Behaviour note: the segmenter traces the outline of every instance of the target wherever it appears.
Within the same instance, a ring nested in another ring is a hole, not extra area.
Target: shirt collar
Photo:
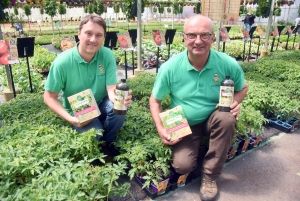
[[[75,57],[75,60],[79,63],[87,63],[80,55],[78,49],[79,41],[76,45],[76,46],[73,47],[72,51]],[[96,53],[93,58],[90,62],[91,63],[95,61],[95,58],[97,58],[97,55],[99,51],[97,52]]]
[[[211,58],[214,53],[212,49],[210,49],[210,52],[208,60],[203,69],[203,70],[206,69],[212,69],[215,64],[215,60],[214,62]],[[188,51],[186,50],[184,54],[186,55],[185,59],[186,57],[185,61],[187,68],[188,72],[190,70],[196,70],[191,64],[188,58]]]

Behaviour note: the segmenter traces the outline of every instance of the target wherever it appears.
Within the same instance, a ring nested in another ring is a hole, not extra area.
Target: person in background
[[[244,25],[244,29],[245,27],[248,31],[249,33],[251,29],[251,28],[254,23],[254,19],[257,17],[255,16],[251,13],[247,13],[244,19],[243,18]]]
[[[242,69],[235,59],[223,53],[211,49],[215,36],[213,29],[213,23],[208,17],[200,15],[195,15],[187,20],[184,26],[184,32],[183,37],[187,50],[171,58],[160,67],[149,101],[150,105],[150,111],[160,137],[163,143],[172,147],[173,160],[171,165],[178,174],[185,174],[189,173],[195,169],[197,165],[198,152],[200,145],[200,141],[203,136],[210,136],[209,148],[204,158],[200,191],[200,196],[201,200],[214,200],[218,192],[216,181],[220,174],[227,157],[227,153],[230,147],[233,137],[236,132],[236,123],[240,109],[240,104],[243,100],[248,90],[248,86],[244,79],[244,74]],[[171,98],[171,108],[181,105],[193,133],[178,140],[170,141],[170,136],[164,128],[159,115],[162,111],[161,103],[163,99],[168,93]],[[217,110],[218,106],[220,90],[220,85],[227,75],[235,82],[234,101],[230,106],[231,112],[221,112]]]
[[[74,127],[80,134],[92,128],[104,130],[103,136],[98,135],[95,137],[99,140],[105,141],[108,146],[115,140],[117,132],[121,129],[125,119],[125,115],[115,115],[113,111],[116,83],[117,85],[116,68],[116,63],[113,52],[108,48],[102,46],[106,33],[106,23],[100,16],[93,14],[84,17],[79,25],[78,36],[79,41],[76,46],[58,55],[52,64],[49,73],[44,89],[44,101],[47,106],[57,114],[74,126]],[[83,123],[79,122],[78,118],[74,117],[69,103],[67,97],[91,88],[101,113],[99,117]],[[130,107],[131,99],[131,89],[129,95],[125,100],[125,105]],[[58,99],[59,92],[62,92],[62,104]]]

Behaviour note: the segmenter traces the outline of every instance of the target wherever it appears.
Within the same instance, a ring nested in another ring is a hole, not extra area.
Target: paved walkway
[[[299,144],[300,140],[300,131],[299,129],[289,134],[283,133],[273,128],[267,127],[267,135],[260,146],[254,149],[248,151],[225,164],[223,171],[217,182],[220,192],[218,195],[217,201],[288,201],[300,201],[300,148]],[[200,200],[198,195],[200,186],[200,179],[198,178],[185,186],[160,197],[157,197],[156,200],[167,201],[198,201]],[[148,198],[139,199],[142,200],[152,200]]]

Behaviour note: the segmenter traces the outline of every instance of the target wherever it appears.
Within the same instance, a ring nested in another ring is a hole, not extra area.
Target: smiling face
[[[90,62],[96,53],[101,47],[102,46],[105,34],[105,31],[103,27],[97,23],[90,21],[88,21],[85,25],[84,23],[78,33],[78,38],[80,41],[78,47],[78,51],[81,56],[85,61]]]
[[[198,15],[196,15],[188,20],[185,25],[184,27],[184,41],[188,51],[188,56],[191,61],[195,59],[206,59],[208,58],[210,49],[212,44],[214,40],[213,27],[212,23],[210,19],[204,16]],[[213,34],[206,40],[202,40],[199,35],[193,40],[188,39],[188,38],[185,34]]]

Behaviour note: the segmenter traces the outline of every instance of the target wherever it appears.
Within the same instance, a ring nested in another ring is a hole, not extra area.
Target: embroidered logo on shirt
[[[218,73],[215,73],[214,76],[214,81],[216,85],[219,81],[220,75],[219,77]]]
[[[104,74],[104,70],[103,72],[104,68],[101,63],[99,66],[99,70],[101,74]]]

